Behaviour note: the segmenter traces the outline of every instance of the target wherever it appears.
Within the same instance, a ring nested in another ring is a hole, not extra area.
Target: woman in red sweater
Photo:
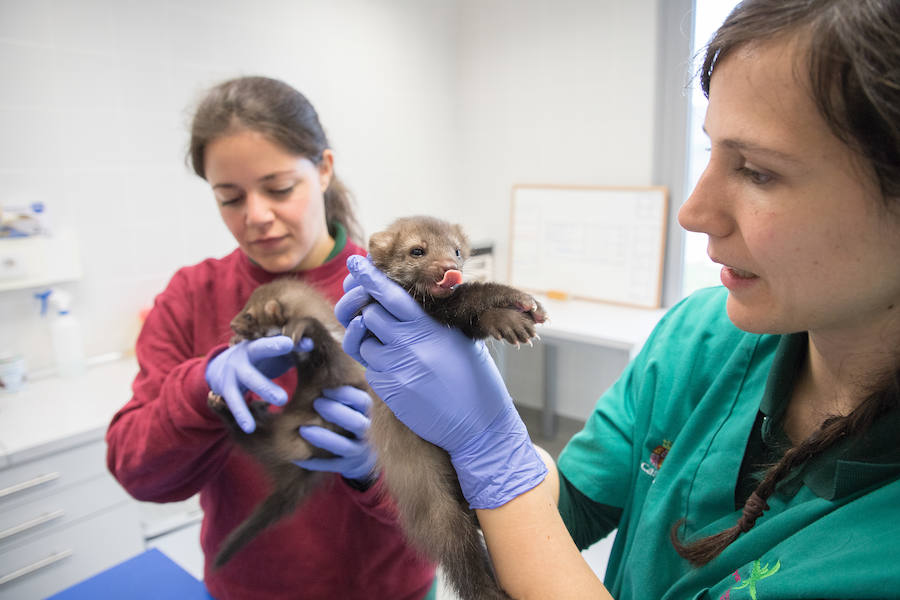
[[[125,489],[138,500],[160,502],[181,501],[199,492],[204,514],[200,538],[206,559],[205,582],[216,599],[352,599],[418,600],[431,594],[434,568],[406,545],[392,509],[373,476],[374,453],[361,437],[369,423],[363,406],[325,398],[332,420],[349,419],[360,436],[342,456],[315,464],[315,468],[334,471],[335,484],[321,487],[291,516],[264,531],[218,571],[211,562],[225,536],[269,493],[269,483],[257,463],[232,443],[222,420],[206,406],[210,389],[222,395],[246,432],[255,427],[242,397],[245,389],[274,404],[283,404],[296,384],[296,371],[287,369],[286,355],[294,346],[283,335],[229,347],[230,321],[258,285],[289,274],[312,284],[334,302],[341,296],[348,256],[365,253],[348,193],[334,175],[334,157],[314,109],[302,94],[279,80],[247,76],[222,83],[209,91],[193,117],[190,158],[194,171],[211,185],[222,218],[240,247],[227,256],[180,269],[157,298],[138,339],[136,349],[140,370],[133,384],[133,398],[114,416],[107,433],[108,467]],[[327,441],[309,440],[329,450]],[[261,372],[280,375],[273,381]]]

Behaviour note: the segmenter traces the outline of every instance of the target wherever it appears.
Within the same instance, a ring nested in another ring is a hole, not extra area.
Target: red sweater
[[[200,541],[206,557],[205,584],[217,599],[359,599],[410,600],[423,598],[433,581],[434,566],[423,561],[405,544],[390,503],[380,492],[378,483],[364,493],[351,488],[337,473],[330,485],[323,486],[293,515],[261,533],[220,570],[213,570],[212,561],[224,537],[268,495],[270,487],[265,474],[257,463],[231,443],[222,421],[207,408],[205,372],[209,358],[225,347],[231,334],[228,324],[257,286],[276,277],[251,263],[243,252],[237,250],[222,259],[209,259],[176,272],[165,291],[158,296],[138,338],[136,349],[140,370],[133,384],[133,397],[113,418],[107,433],[109,469],[128,492],[139,500],[161,502],[183,500],[198,492],[204,512]],[[349,242],[343,251],[320,267],[297,274],[335,302],[341,295],[346,261],[351,254],[364,254],[363,250]],[[276,381],[290,392],[296,384],[296,374],[293,370]]]

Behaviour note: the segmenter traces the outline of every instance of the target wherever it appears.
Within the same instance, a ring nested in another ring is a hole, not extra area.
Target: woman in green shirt
[[[711,147],[709,165],[678,215],[682,227],[708,234],[710,259],[722,265],[722,287],[699,291],[671,310],[617,383],[599,401],[584,429],[572,439],[556,464],[539,458],[484,347],[430,321],[415,304],[360,256],[348,260],[351,274],[335,313],[348,325],[345,349],[366,365],[371,387],[411,429],[449,452],[466,498],[477,512],[501,584],[515,598],[721,599],[900,598],[900,336],[900,4],[895,0],[746,0],[735,9],[710,42],[700,78],[709,103],[705,124]],[[578,552],[615,529],[619,530],[603,584]]]

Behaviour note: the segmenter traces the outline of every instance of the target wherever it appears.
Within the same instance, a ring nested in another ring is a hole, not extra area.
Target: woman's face
[[[871,167],[833,134],[819,113],[799,75],[805,71],[796,46],[788,41],[778,41],[736,49],[716,66],[711,82],[705,128],[711,143],[710,161],[691,196],[679,211],[679,223],[688,230],[708,234],[708,252],[712,260],[723,265],[720,278],[729,291],[727,309],[731,321],[742,330],[761,333],[868,331],[878,331],[900,308],[900,213],[894,198],[892,210],[887,211]]]
[[[213,189],[222,218],[243,251],[266,271],[279,273],[315,267],[322,263],[332,249],[333,242],[328,233],[325,218],[323,194],[332,177],[333,157],[330,150],[326,150],[318,167],[305,157],[293,154],[256,131],[244,129],[213,140],[205,150],[205,171],[207,179]]]

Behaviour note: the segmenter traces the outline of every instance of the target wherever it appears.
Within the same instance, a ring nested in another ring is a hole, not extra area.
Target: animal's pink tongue
[[[444,288],[450,288],[461,283],[462,281],[462,273],[458,270],[449,270],[445,272],[445,273],[441,281],[437,283],[438,286]]]

